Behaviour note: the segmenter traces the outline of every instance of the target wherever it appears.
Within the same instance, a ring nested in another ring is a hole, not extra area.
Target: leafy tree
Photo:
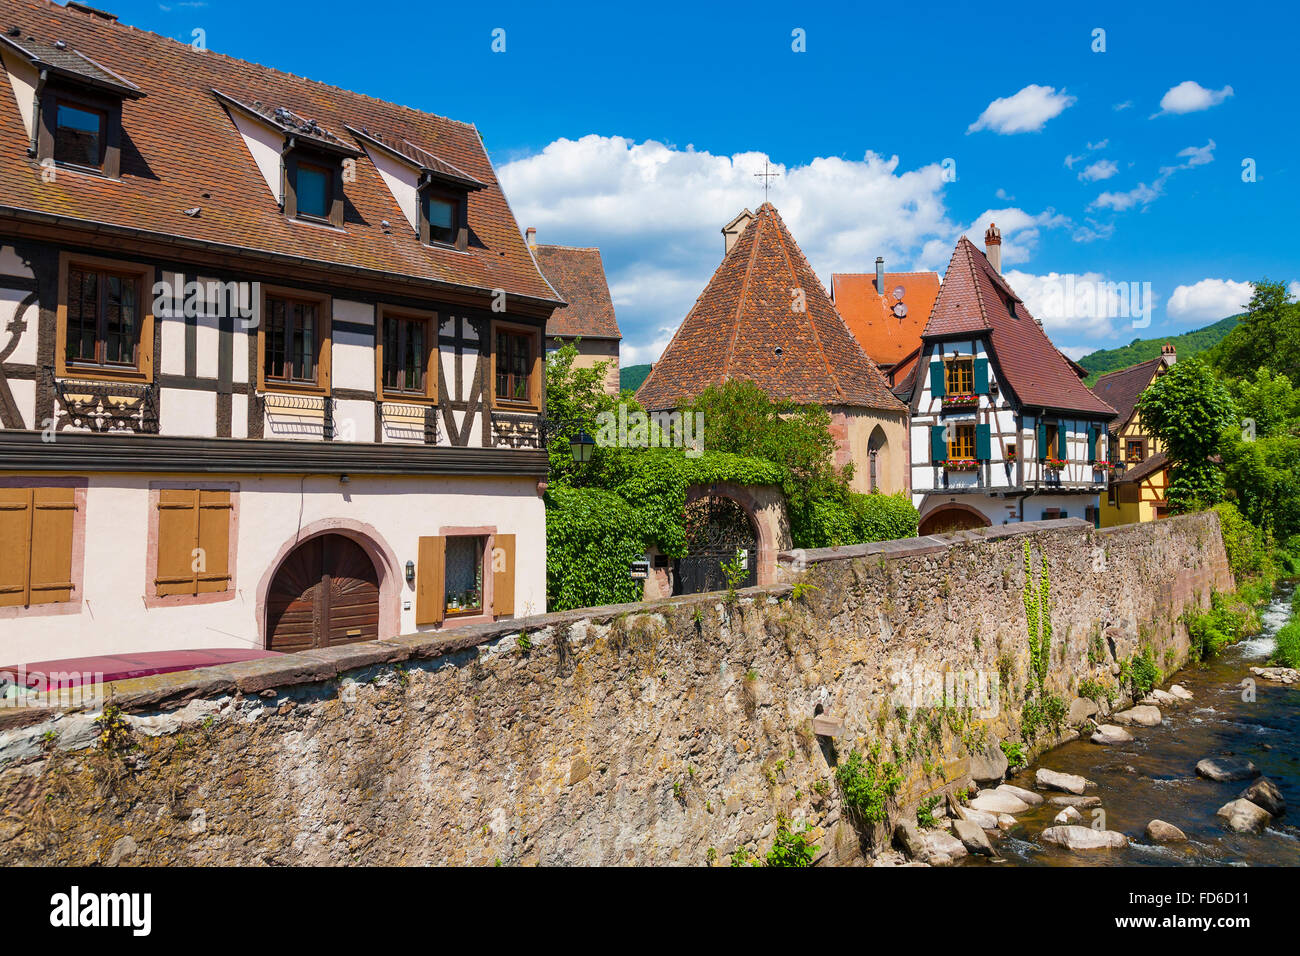
[[[1211,459],[1219,450],[1224,430],[1237,424],[1237,409],[1227,389],[1207,364],[1198,358],[1178,362],[1144,391],[1137,405],[1141,419],[1151,433],[1162,441],[1171,464],[1171,479],[1167,497],[1174,512],[1191,510],[1203,503],[1212,504],[1223,499],[1223,469]]]
[[[1254,291],[1246,312],[1241,321],[1208,355],[1209,361],[1227,375],[1238,378],[1250,378],[1258,367],[1295,376],[1300,374],[1300,306],[1289,293],[1284,283],[1271,281],[1265,278],[1254,283]]]
[[[605,381],[611,361],[598,361],[590,368],[575,365],[578,350],[573,342],[566,342],[547,356],[545,365],[546,383],[546,414],[548,418],[565,424],[550,445],[549,480],[551,484],[576,482],[583,467],[573,463],[570,441],[581,429],[594,438],[597,432],[597,416],[603,412],[616,412],[619,402],[627,403],[629,412],[642,410],[630,392],[625,391],[617,398],[605,392]],[[601,457],[608,450],[596,448],[592,459]]]
[[[1253,375],[1227,383],[1242,418],[1244,438],[1259,438],[1286,433],[1295,419],[1300,418],[1300,391],[1293,387],[1291,378],[1281,373],[1273,373],[1269,369],[1261,367],[1255,370]]]

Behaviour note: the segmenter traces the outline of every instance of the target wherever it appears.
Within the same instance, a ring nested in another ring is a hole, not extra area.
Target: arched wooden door
[[[267,647],[272,650],[287,652],[378,639],[379,590],[377,573],[373,562],[360,545],[344,535],[324,534],[302,543],[285,558],[272,580],[267,597]]]

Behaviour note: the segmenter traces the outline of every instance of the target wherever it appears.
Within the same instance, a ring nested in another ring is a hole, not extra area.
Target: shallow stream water
[[[1194,693],[1194,700],[1162,709],[1163,723],[1155,728],[1130,727],[1135,742],[1118,746],[1095,746],[1086,737],[1062,745],[1007,780],[1012,784],[1031,789],[1037,767],[1081,775],[1098,785],[1086,793],[1100,797],[1106,829],[1120,831],[1130,837],[1127,849],[1074,852],[1043,843],[1039,836],[1062,808],[1048,802],[1018,816],[1019,825],[994,844],[1007,864],[1061,866],[1300,865],[1300,686],[1256,681],[1254,701],[1243,700],[1242,679],[1251,678],[1250,666],[1263,666],[1274,647],[1273,635],[1288,619],[1292,586],[1281,589],[1262,615],[1264,626],[1260,635],[1237,644],[1212,661],[1183,669],[1173,680]],[[1217,809],[1240,795],[1250,782],[1216,783],[1196,776],[1195,764],[1204,757],[1228,754],[1246,757],[1281,788],[1289,810],[1258,835],[1228,832],[1216,817]],[[1155,817],[1179,827],[1189,838],[1185,844],[1152,845],[1145,837],[1145,826]],[[1084,825],[1092,825],[1094,810],[1084,810]]]

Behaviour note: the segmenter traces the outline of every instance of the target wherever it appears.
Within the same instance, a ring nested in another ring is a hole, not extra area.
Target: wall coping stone
[[[896,558],[924,555],[948,550],[957,545],[981,541],[995,540],[1047,531],[1078,530],[1095,530],[1092,523],[1080,518],[1066,518],[1023,522],[975,530],[967,530],[920,537],[814,549],[796,549],[781,552],[777,559],[781,565],[812,564],[878,555]]]

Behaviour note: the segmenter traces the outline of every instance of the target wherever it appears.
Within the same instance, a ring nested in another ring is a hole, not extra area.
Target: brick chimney
[[[876,278],[875,280],[876,290],[879,295],[884,295],[884,262],[883,257],[878,256],[876,260]]]
[[[1161,351],[1161,360],[1164,365],[1169,366],[1175,364],[1177,360],[1176,353],[1176,347],[1171,343],[1163,343]]]
[[[995,223],[990,223],[985,235],[986,256],[993,268],[1000,274],[1001,270],[1001,234]]]
[[[536,247],[536,235],[537,231],[535,227],[530,226],[526,228],[525,234],[527,245],[531,249]]]

